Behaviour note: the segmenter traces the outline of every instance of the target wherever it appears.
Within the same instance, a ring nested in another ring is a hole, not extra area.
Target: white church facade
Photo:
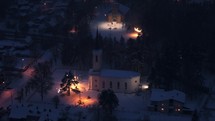
[[[89,88],[90,90],[94,90],[101,91],[105,89],[111,89],[115,92],[120,93],[133,93],[137,91],[139,87],[140,83],[140,73],[131,71],[117,70],[103,69],[102,66],[102,50],[97,48],[93,50],[93,65],[92,69],[89,70],[89,78],[88,76],[89,84]]]

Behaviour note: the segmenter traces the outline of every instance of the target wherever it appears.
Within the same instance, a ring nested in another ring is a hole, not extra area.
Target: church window
[[[117,82],[117,89],[120,89],[120,84],[121,83]]]
[[[105,88],[105,82],[103,80],[102,85],[102,87]]]
[[[125,88],[127,91],[127,83],[125,83]]]
[[[112,81],[110,81],[110,88],[112,88]]]
[[[95,61],[98,62],[98,56],[96,54],[95,59]]]

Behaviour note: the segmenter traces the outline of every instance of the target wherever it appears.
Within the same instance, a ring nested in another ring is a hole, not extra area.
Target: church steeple
[[[97,29],[96,38],[95,43],[95,47],[93,51],[93,71],[95,72],[99,72],[101,70],[102,66],[102,49],[100,47],[99,38],[98,27]]]
[[[98,26],[97,28],[96,36],[95,40],[96,38],[95,43],[95,48],[93,49],[97,50],[101,49],[99,43],[99,37]]]

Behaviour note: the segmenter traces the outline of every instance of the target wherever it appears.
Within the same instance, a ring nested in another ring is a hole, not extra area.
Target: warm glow
[[[78,80],[79,79],[78,76],[74,76],[74,80]]]
[[[68,32],[72,33],[76,33],[75,27],[74,27]]]
[[[134,26],[134,31],[138,32],[139,33],[143,32],[142,31],[142,29],[135,27]]]
[[[34,76],[34,68],[30,67],[26,69],[27,70],[23,72],[22,75],[26,78],[31,78],[32,76],[33,74]]]
[[[87,97],[83,97],[82,99],[81,97],[81,101],[82,105],[79,106],[87,106],[95,104],[96,100],[94,99],[88,99]],[[79,99],[79,101],[80,101],[80,100]],[[77,102],[78,104],[78,101]]]
[[[136,39],[138,37],[138,33],[134,32],[132,33],[127,34],[128,37],[134,39]]]
[[[85,94],[88,90],[88,84],[86,83],[82,83],[80,80],[79,83],[75,86],[76,85],[71,85],[71,92],[70,94],[71,96],[66,97],[67,104],[68,103],[72,105],[75,105],[83,107],[89,106],[94,104],[98,101],[97,100]],[[72,91],[72,89],[76,89],[80,91],[80,93],[76,93]],[[59,93],[59,90],[58,91]]]
[[[99,30],[108,30],[108,31],[112,30],[117,31],[121,31],[123,27],[123,23],[109,22],[100,22],[98,25]]]
[[[142,86],[143,89],[148,89],[150,87],[146,84],[145,84],[143,85]]]

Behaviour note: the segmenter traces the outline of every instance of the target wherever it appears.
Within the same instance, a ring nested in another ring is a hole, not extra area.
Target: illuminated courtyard
[[[76,87],[73,85],[71,85],[71,89],[70,94],[68,97],[67,92],[61,94],[59,92],[59,95],[61,95],[62,99],[64,99],[66,104],[77,106],[86,107],[90,106],[89,107],[97,103],[96,96],[94,93],[98,94],[97,93],[97,92],[89,90],[88,89],[88,85],[87,80],[80,80]],[[72,90],[76,89],[80,91],[80,93],[76,93],[76,92]]]
[[[97,102],[97,96],[98,92],[90,90],[88,90],[88,85],[87,78],[86,74],[80,76],[78,81],[80,82],[76,85],[78,86],[71,85],[70,88],[70,95],[67,94],[67,91],[60,93],[59,92],[61,81],[65,73],[69,71],[69,69],[58,69],[53,74],[53,76],[54,80],[53,79],[54,84],[53,87],[44,98],[43,102],[53,102],[52,100],[54,96],[58,96],[60,100],[60,104],[64,104],[76,106],[85,107],[90,107],[96,104]],[[33,103],[41,102],[40,94],[36,93],[30,98],[26,100],[28,100],[28,102],[35,102]],[[76,89],[80,91],[80,94],[73,90]],[[87,73],[86,71],[85,73]],[[78,75],[78,72],[77,73]]]
[[[94,19],[90,24],[91,30],[93,37],[97,36],[96,35],[97,27],[99,31],[99,32],[103,37],[112,38],[112,39],[115,38],[118,40],[122,37],[126,40],[130,39],[128,38],[136,39],[138,36],[138,32],[132,29],[130,30],[127,29],[126,24],[127,23],[121,22],[120,23],[114,22],[108,22],[106,19],[106,15],[107,9],[98,7],[97,12],[97,13]]]

